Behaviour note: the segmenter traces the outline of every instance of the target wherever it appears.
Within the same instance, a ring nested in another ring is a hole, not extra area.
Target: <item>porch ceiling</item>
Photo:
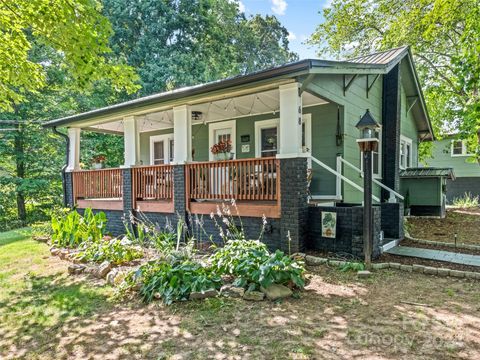
[[[228,98],[197,104],[191,106],[191,111],[198,111],[202,113],[201,118],[196,120],[192,118],[192,124],[204,123],[268,113],[278,113],[279,109],[279,88],[266,91],[235,97]],[[140,132],[147,132],[157,130],[165,129],[173,127],[173,108],[168,110],[150,113],[140,116]],[[123,133],[123,120],[117,120],[117,121],[90,126],[89,129],[104,132],[108,132]],[[310,93],[302,92],[302,99],[303,106],[307,106],[327,104],[328,102]]]

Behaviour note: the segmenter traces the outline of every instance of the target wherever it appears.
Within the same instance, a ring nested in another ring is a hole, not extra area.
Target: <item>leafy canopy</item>
[[[2,39],[0,43],[0,110],[9,111],[13,109],[12,104],[17,104],[24,100],[27,93],[37,91],[46,84],[46,70],[49,66],[49,62],[35,62],[29,57],[33,42],[51,47],[62,57],[62,65],[80,88],[87,88],[99,79],[109,79],[116,89],[125,89],[130,92],[137,90],[138,86],[134,84],[136,76],[132,68],[114,61],[106,55],[111,52],[108,44],[109,38],[112,34],[112,29],[107,19],[101,15],[101,3],[96,0],[0,0],[0,31]]]
[[[325,21],[319,25],[309,42],[318,46],[320,54],[341,55],[359,55],[404,45],[410,45],[418,67],[433,124],[438,133],[455,131],[472,142],[477,143],[477,135],[480,129],[480,5],[477,0],[333,0],[330,7],[324,10]]]

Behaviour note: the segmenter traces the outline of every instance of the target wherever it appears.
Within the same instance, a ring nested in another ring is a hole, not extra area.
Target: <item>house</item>
[[[433,148],[431,156],[425,160],[426,165],[429,166],[444,168],[452,168],[456,178],[447,180],[446,185],[446,196],[447,202],[452,203],[455,198],[463,197],[467,192],[474,196],[480,196],[480,166],[477,161],[472,161],[472,156],[468,150],[466,141],[459,139],[455,135],[451,135],[439,140],[433,141]]]
[[[363,186],[361,156],[357,142],[359,131],[354,127],[367,109],[382,126],[376,134],[380,143],[378,152],[374,153],[373,169],[375,185],[374,194],[375,252],[379,253],[383,238],[403,238],[403,196],[399,193],[401,168],[418,166],[418,143],[434,138],[410,50],[404,47],[344,61],[316,60],[309,59],[250,74],[153,95],[80,114],[50,121],[44,125],[48,128],[67,128],[69,141],[68,167],[65,177],[67,203],[80,209],[87,207],[107,211],[111,232],[122,232],[121,218],[124,213],[140,211],[153,220],[160,222],[189,214],[203,217],[205,228],[213,233],[213,225],[209,215],[224,201],[235,199],[249,237],[257,237],[264,214],[268,219],[269,225],[262,239],[271,247],[298,251],[310,246],[325,250],[344,251],[358,255],[362,253]],[[80,170],[79,156],[82,131],[98,131],[124,136],[125,165],[118,169]],[[328,212],[336,215],[336,232],[327,236],[322,232],[321,215]],[[220,141],[229,142],[232,148],[227,160],[221,160],[209,150]]]

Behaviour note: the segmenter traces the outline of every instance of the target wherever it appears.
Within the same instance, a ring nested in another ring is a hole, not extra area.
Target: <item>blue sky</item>
[[[323,8],[329,4],[331,0],[238,0],[240,9],[244,11],[247,16],[259,13],[263,15],[267,14],[276,16],[287,29],[290,33],[290,48],[294,51],[299,54],[300,58],[316,58],[315,49],[306,45],[305,41],[314,31],[317,25],[323,21],[321,13]]]

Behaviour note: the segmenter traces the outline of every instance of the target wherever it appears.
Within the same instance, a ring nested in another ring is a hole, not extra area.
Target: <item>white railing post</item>
[[[70,145],[69,151],[69,155],[67,171],[74,171],[80,169],[80,144],[81,128],[68,128],[69,145]]]
[[[127,116],[123,118],[124,136],[124,167],[128,168],[129,167],[137,165],[140,163],[140,146],[139,129],[138,118],[134,116]]]
[[[337,199],[340,199],[342,195],[341,192],[341,181],[342,181],[341,177],[337,175],[336,178],[336,195]],[[337,155],[336,160],[336,172],[343,175],[342,167],[342,163],[341,159],[342,159],[340,155]]]
[[[182,105],[174,108],[173,107],[174,130],[174,163],[179,164],[190,162],[192,158],[192,134],[191,113],[190,106],[186,105]]]

